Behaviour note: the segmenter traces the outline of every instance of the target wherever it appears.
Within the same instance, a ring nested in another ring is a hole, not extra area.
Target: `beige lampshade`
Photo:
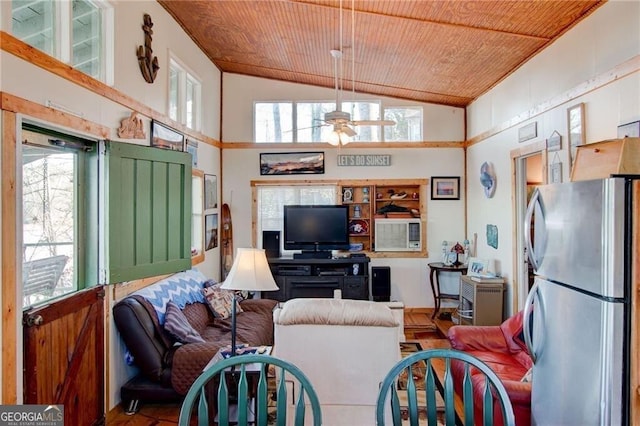
[[[246,248],[238,248],[234,262],[230,271],[221,289],[247,291],[274,291],[278,289],[268,264],[264,249]]]

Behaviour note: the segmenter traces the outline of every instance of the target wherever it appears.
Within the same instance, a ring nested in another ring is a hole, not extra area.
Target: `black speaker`
[[[372,275],[372,297],[373,301],[390,301],[390,267],[371,267]]]
[[[280,258],[280,231],[263,231],[262,244],[264,250],[267,258]]]

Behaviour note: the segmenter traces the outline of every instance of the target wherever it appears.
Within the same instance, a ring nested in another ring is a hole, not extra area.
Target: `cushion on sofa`
[[[234,294],[232,291],[226,290],[220,288],[222,284],[216,284],[205,287],[202,292],[213,313],[216,318],[225,319],[229,318],[231,316],[232,308],[234,301]],[[236,304],[236,313],[241,313],[242,309],[237,301]]]
[[[231,319],[220,319],[216,318],[200,333],[206,343],[195,343],[183,345],[176,350],[173,356],[171,372],[171,384],[177,392],[184,395],[195,380],[202,372],[204,367],[217,352],[221,348],[231,344]],[[273,300],[263,299],[251,299],[241,302],[243,312],[236,316],[237,343],[245,343],[252,346],[273,345],[273,330],[272,311],[278,302]],[[202,312],[194,306],[188,306],[185,313],[187,317],[191,319],[192,311]]]
[[[191,343],[204,342],[204,340],[196,330],[192,327],[187,318],[177,305],[171,301],[168,301],[166,308],[164,328],[180,343]]]
[[[206,303],[202,292],[203,284],[208,278],[195,268],[187,271],[177,273],[159,281],[132,294],[145,298],[155,310],[160,325],[164,325],[164,320],[167,302],[171,300],[182,310],[187,304],[199,302]]]

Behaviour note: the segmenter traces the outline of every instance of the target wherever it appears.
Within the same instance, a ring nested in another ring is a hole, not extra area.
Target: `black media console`
[[[369,258],[364,256],[347,258],[323,259],[275,258],[267,259],[279,290],[271,292],[262,292],[262,297],[280,301],[284,301],[295,298],[334,298],[334,290],[341,290],[342,298],[349,299],[369,300]]]

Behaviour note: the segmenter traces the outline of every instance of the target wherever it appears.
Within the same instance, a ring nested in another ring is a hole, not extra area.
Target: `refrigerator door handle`
[[[534,302],[537,302],[538,309],[542,314],[542,304],[538,292],[538,283],[536,282],[532,287],[526,299],[523,314],[523,330],[524,340],[533,363],[535,364],[538,356],[533,346],[532,335],[531,318],[534,311]],[[545,315],[540,315],[542,319]]]
[[[536,188],[533,193],[526,212],[525,217],[525,234],[524,236],[526,248],[526,252],[530,263],[534,270],[538,270],[539,264],[536,259],[536,255],[534,251],[533,243],[531,240],[531,227],[534,213],[536,205],[539,204],[539,200],[540,194],[539,190]]]

